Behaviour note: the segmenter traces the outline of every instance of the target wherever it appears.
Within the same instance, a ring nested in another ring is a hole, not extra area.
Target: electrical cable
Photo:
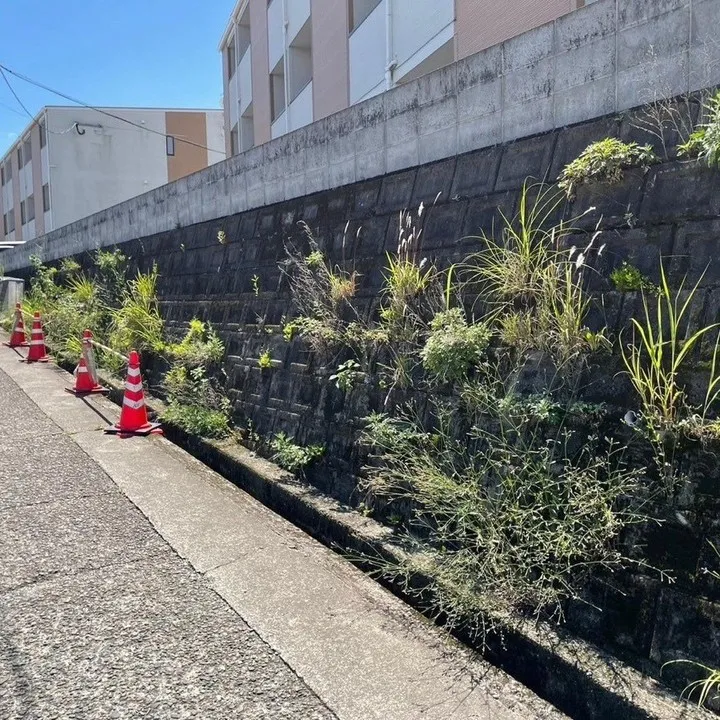
[[[0,73],[11,92],[19,104],[31,120],[34,125],[41,127],[41,125],[30,112],[21,100],[11,85],[6,75],[2,66],[0,66]],[[54,131],[46,127],[45,129],[49,134],[58,135],[65,135],[76,127],[78,123],[74,123],[64,131]],[[5,107],[19,115],[23,115],[22,114],[6,106]]]
[[[165,138],[171,137],[175,137],[175,141],[194,146],[218,154],[225,155],[225,150],[221,151],[184,138],[169,135],[134,122],[123,117],[86,103],[45,85],[22,74],[15,71],[0,63],[0,72],[16,98],[23,108],[29,113],[12,89],[5,75],[6,72],[27,83],[56,95],[76,104],[132,126],[138,129],[161,136]]]

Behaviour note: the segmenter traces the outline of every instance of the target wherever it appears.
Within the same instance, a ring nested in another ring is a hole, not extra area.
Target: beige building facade
[[[83,107],[45,107],[0,160],[0,245],[6,247],[24,242],[204,168],[225,158],[223,116],[221,110],[188,110],[125,108],[103,108],[115,118]]]
[[[218,47],[223,56],[225,137],[228,156],[242,152],[413,79],[560,17],[595,0],[238,0]]]

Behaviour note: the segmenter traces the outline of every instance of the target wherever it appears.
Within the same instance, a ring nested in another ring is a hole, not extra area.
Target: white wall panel
[[[454,0],[392,0],[393,24],[393,50],[398,66],[403,65],[438,34],[454,22]]]
[[[249,47],[240,62],[237,75],[238,80],[239,100],[240,115],[245,111],[252,101],[252,54]]]
[[[288,43],[291,43],[310,16],[310,0],[287,0],[288,16]]]
[[[287,110],[282,113],[272,125],[271,128],[271,138],[274,139],[286,133],[286,118]]]
[[[349,38],[350,99],[351,104],[357,102],[373,90],[385,78],[386,50],[386,35],[385,26],[386,0],[383,0]]]
[[[295,130],[308,124],[313,121],[313,97],[312,93],[313,83],[309,82],[305,88],[290,105],[290,130]]]
[[[283,0],[272,0],[267,9],[268,31],[268,46],[269,68],[274,68],[284,53],[283,24],[284,24],[283,9]]]

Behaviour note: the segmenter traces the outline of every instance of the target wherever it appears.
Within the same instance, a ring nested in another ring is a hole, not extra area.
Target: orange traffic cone
[[[144,398],[138,352],[131,350],[128,361],[128,371],[120,420],[118,424],[105,430],[106,433],[125,435],[148,435],[153,432],[159,432],[160,425],[156,423],[149,423]]]
[[[97,373],[92,346],[93,333],[89,330],[85,330],[83,333],[81,357],[74,373],[76,379],[74,388],[66,388],[67,391],[77,396],[83,396],[88,394],[103,393],[108,392],[107,388],[102,387],[98,382]]]
[[[32,332],[31,337],[30,346],[27,358],[20,361],[29,363],[40,362],[48,362],[50,358],[47,353],[41,319],[39,311],[34,313]]]
[[[29,344],[26,339],[22,311],[22,307],[20,303],[16,303],[15,310],[15,319],[12,333],[10,341],[4,344],[9,347],[13,348],[18,347],[29,347]]]

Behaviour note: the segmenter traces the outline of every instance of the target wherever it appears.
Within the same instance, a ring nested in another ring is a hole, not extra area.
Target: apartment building
[[[226,158],[222,110],[188,110],[101,108],[116,118],[85,107],[44,107],[0,161],[0,247],[18,244],[199,170]]]
[[[231,156],[291,131],[427,73],[559,17],[595,0],[238,0],[218,48],[223,56],[226,153]]]

